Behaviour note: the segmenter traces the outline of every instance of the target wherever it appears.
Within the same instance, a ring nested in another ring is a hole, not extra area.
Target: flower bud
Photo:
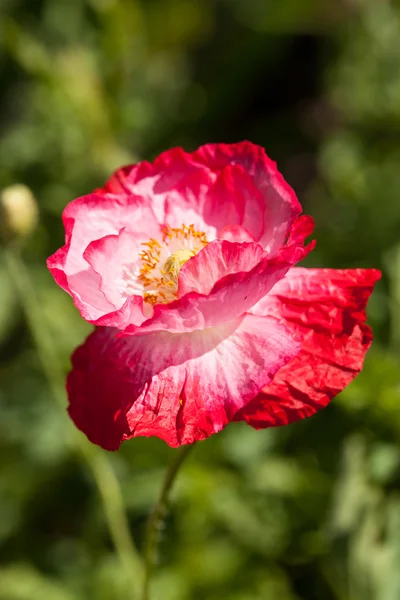
[[[0,193],[0,236],[7,240],[27,237],[35,228],[38,221],[38,208],[37,203],[30,189],[26,186],[22,184],[15,184],[3,189]]]

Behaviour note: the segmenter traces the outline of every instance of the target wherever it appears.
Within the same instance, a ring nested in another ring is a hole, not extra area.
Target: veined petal
[[[235,415],[235,420],[244,420],[257,429],[267,427],[284,425],[308,416],[325,407],[333,397],[345,388],[361,370],[365,355],[372,341],[371,329],[365,324],[365,308],[375,283],[380,277],[380,271],[366,269],[344,270],[293,268],[273,289],[270,294],[261,301],[252,309],[255,314],[273,316],[286,324],[302,341],[302,350],[293,360],[277,372],[272,382],[261,391],[259,395]]]
[[[123,440],[137,436],[158,436],[172,446],[193,443],[221,430],[244,405],[255,396],[263,385],[271,380],[276,371],[298,352],[299,346],[285,327],[274,319],[247,315],[218,327],[185,334],[172,334],[164,332],[145,336],[120,337],[115,329],[105,328],[97,329],[73,355],[73,369],[68,378],[69,412],[77,427],[83,431],[91,441],[109,450],[116,450]]]

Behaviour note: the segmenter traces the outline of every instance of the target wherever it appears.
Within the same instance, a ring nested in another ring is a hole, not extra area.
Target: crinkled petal
[[[372,341],[371,329],[365,324],[366,317],[365,308],[375,283],[380,277],[380,271],[366,269],[344,270],[293,268],[273,289],[270,294],[258,303],[253,309],[254,314],[273,316],[291,328],[293,335],[302,340],[302,350],[295,358],[277,372],[272,382],[263,388],[262,392],[236,415],[235,420],[244,420],[257,429],[267,427],[284,425],[311,415],[326,406],[330,400],[347,386],[361,370],[365,355]]]
[[[247,315],[239,319],[215,328],[180,335],[165,333],[134,337],[120,337],[115,329],[105,328],[97,329],[73,355],[73,369],[68,378],[69,413],[78,428],[82,430],[91,441],[109,450],[116,450],[122,441],[137,436],[158,436],[172,446],[193,443],[221,430],[244,405],[256,395],[264,384],[271,380],[276,371],[299,351],[300,345],[294,341],[287,328],[272,318]]]

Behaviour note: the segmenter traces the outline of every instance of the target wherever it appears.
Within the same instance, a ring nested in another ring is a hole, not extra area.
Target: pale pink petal
[[[218,228],[211,222],[207,221],[204,212],[204,206],[208,195],[214,184],[215,174],[202,168],[183,178],[176,184],[174,189],[165,194],[164,209],[164,217],[165,221],[169,226],[179,228],[183,225],[193,225],[197,231],[205,233],[209,242],[217,238],[218,232]]]
[[[217,228],[204,220],[204,206],[206,197],[216,178],[213,172],[192,160],[191,155],[185,152],[180,148],[174,148],[163,153],[152,163],[144,163],[131,167],[125,167],[116,172],[106,185],[106,189],[115,190],[122,188],[124,192],[139,195],[149,202],[159,222],[179,229],[184,225],[194,225],[197,230],[205,233],[210,241],[217,237]]]
[[[143,303],[143,286],[138,279],[141,262],[139,254],[143,247],[141,242],[148,241],[147,234],[133,234],[123,229],[118,235],[111,235],[92,242],[84,252],[84,258],[96,274],[100,277],[99,288],[104,296],[114,307],[109,313],[96,320],[95,324],[117,327],[121,329],[130,324],[140,325],[152,313],[150,305],[145,317]]]
[[[148,241],[148,234],[133,234],[124,229],[116,235],[109,235],[90,243],[84,252],[84,258],[93,270],[101,277],[100,289],[109,302],[117,309],[123,305],[127,298],[135,294],[143,297],[143,286],[138,279],[141,263],[140,253],[143,249],[143,243]]]
[[[141,199],[134,196],[117,196],[110,194],[98,195],[92,194],[76,200],[68,205],[63,214],[63,219],[66,229],[66,241],[70,243],[68,255],[65,266],[67,277],[87,268],[87,264],[82,255],[90,242],[106,235],[118,234],[120,230],[124,228],[133,233],[141,233],[145,231],[150,238],[159,235],[160,227],[149,204],[144,203]]]
[[[56,280],[63,288],[70,293],[83,317],[89,321],[95,322],[106,314],[115,310],[115,306],[107,300],[100,288],[101,280],[99,275],[94,272],[83,256],[89,243],[110,234],[118,234],[121,229],[126,228],[129,232],[141,234],[145,231],[150,238],[160,234],[160,227],[149,204],[134,196],[104,194],[93,194],[80,198],[69,204],[64,211],[63,217],[66,245],[47,260],[48,267]]]
[[[271,380],[276,371],[298,352],[299,346],[276,320],[248,315],[235,321],[212,329],[177,335],[166,333],[134,337],[118,337],[116,329],[100,328],[73,355],[73,369],[68,378],[69,412],[77,427],[83,431],[91,441],[109,450],[116,450],[122,441],[137,436],[158,436],[172,446],[195,442],[221,430],[232,418],[237,411],[256,395],[261,387]]]
[[[166,205],[167,198],[172,196],[172,202],[175,197],[181,195],[175,191],[180,187],[183,193],[185,186],[193,190],[194,195],[199,189],[198,181],[202,180],[201,173],[207,176],[208,170],[193,160],[191,154],[186,152],[181,148],[173,148],[160,154],[153,163],[144,161],[136,165],[124,167],[115,172],[106,185],[104,189],[108,191],[138,195],[150,202],[159,222],[166,223],[168,209]],[[178,225],[170,223],[170,225],[180,227],[183,223],[189,226],[192,222],[182,222]],[[201,210],[195,210],[196,215],[200,214]],[[183,184],[185,178],[189,183]],[[194,175],[192,183],[190,183],[192,175]],[[201,175],[198,179],[195,174]]]

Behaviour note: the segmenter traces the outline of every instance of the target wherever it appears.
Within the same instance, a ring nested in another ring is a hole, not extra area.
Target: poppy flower
[[[58,284],[71,295],[82,317],[98,327],[72,357],[73,368],[67,380],[70,417],[92,442],[114,451],[123,440],[140,435],[160,437],[173,447],[200,440],[223,429],[231,420],[244,420],[256,428],[282,425],[310,415],[327,404],[362,368],[363,358],[373,338],[366,323],[365,306],[380,272],[363,269],[344,271],[295,267],[314,248],[314,242],[304,243],[313,230],[313,219],[304,215],[295,194],[261,147],[245,142],[231,145],[209,144],[189,154],[178,148],[163,153],[152,163],[145,162],[118,170],[103,188],[71,202],[64,211],[65,245],[48,259],[48,266]]]

